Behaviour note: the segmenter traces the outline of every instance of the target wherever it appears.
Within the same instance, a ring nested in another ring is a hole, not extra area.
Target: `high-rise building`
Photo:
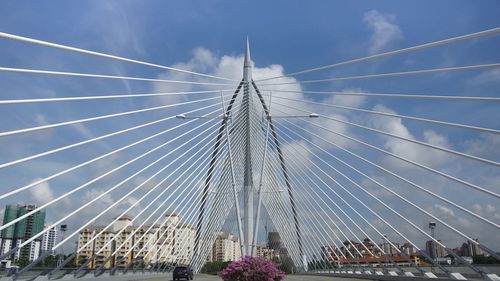
[[[43,210],[34,213],[4,229],[1,231],[0,236],[2,241],[0,247],[0,253],[4,254],[21,244],[25,241],[40,233],[44,229],[45,221],[45,211]],[[29,244],[19,249],[12,255],[10,259],[16,261],[22,260],[33,261],[39,257],[41,250],[42,236],[39,236]],[[3,223],[4,225],[13,221],[36,209],[36,205],[7,205],[5,209]]]
[[[390,255],[394,255],[399,253],[399,247],[400,249],[399,243],[394,242],[388,243],[390,242],[384,241],[384,243],[380,245],[379,245],[383,250],[386,254]],[[392,245],[390,244],[392,243]]]
[[[273,249],[271,249],[266,246],[261,245],[257,245],[256,248],[256,254],[258,257],[262,257],[271,260],[274,256],[275,254]]]
[[[271,249],[276,250],[280,250],[282,247],[283,249],[281,238],[279,232],[268,232],[268,247]]]
[[[53,250],[52,250],[56,243],[58,238],[57,227],[54,226],[54,227],[45,232],[42,237],[41,249],[41,253],[43,254],[48,252],[49,255],[55,255],[55,251]]]
[[[440,258],[444,257],[446,254],[445,248],[432,240],[430,240],[426,242],[426,251],[432,259]],[[436,240],[439,242],[441,242],[441,240]]]
[[[196,232],[195,228],[189,225],[180,223],[180,218],[175,214],[169,214],[161,224],[149,225],[143,225],[142,227],[134,226],[130,217],[126,216],[120,217],[111,227],[107,228],[104,226],[93,226],[83,229],[79,234],[77,245],[80,250],[77,254],[76,260],[79,265],[88,260],[95,255],[97,256],[86,267],[93,268],[102,265],[106,268],[113,267],[116,263],[121,261],[118,267],[126,266],[136,259],[143,261],[145,264],[164,263],[174,262],[188,264],[191,262],[193,253],[194,239]],[[116,255],[109,259],[109,257],[116,251]]]
[[[461,254],[464,256],[468,257],[479,256],[484,256],[485,254],[485,252],[478,246],[470,241],[466,241],[466,242],[462,244],[461,250]],[[476,242],[479,242],[478,239],[475,239]]]
[[[185,224],[177,227],[175,240],[174,245],[175,243],[174,250],[175,248],[174,255],[175,258],[179,264],[189,264],[192,258],[193,254],[193,248],[195,240],[196,233],[196,229],[193,225]]]
[[[241,251],[239,239],[237,236],[230,234],[219,233],[217,236],[212,248],[212,261],[230,261],[239,260],[241,257]]]
[[[410,255],[415,255],[417,251],[416,251],[415,247],[411,244],[407,242],[400,247],[400,250],[407,255],[412,256]]]

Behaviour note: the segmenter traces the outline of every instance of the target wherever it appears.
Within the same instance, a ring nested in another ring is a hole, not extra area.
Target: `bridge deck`
[[[290,275],[286,277],[285,281],[302,281],[300,280],[309,281],[324,281],[322,280],[334,281],[347,280],[352,281],[363,280],[361,279],[345,278],[337,277],[315,276],[294,275]],[[194,278],[195,281],[221,281],[222,279],[216,276],[200,274],[201,275],[196,275]],[[171,278],[167,278],[162,277],[162,278],[145,279],[145,280],[150,281],[161,281],[172,280]]]

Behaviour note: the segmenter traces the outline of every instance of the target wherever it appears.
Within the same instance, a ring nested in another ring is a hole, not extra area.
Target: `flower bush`
[[[278,269],[274,263],[264,258],[258,257],[245,256],[239,261],[234,261],[229,264],[225,269],[218,273],[219,277],[220,277],[225,281],[279,281],[284,279],[285,273]]]

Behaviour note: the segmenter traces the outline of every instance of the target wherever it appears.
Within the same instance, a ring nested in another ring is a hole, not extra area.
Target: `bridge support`
[[[252,255],[252,246],[254,226],[254,215],[253,208],[254,204],[253,197],[253,175],[252,171],[251,146],[250,140],[251,134],[250,130],[251,124],[250,116],[251,90],[250,84],[252,80],[252,71],[250,57],[250,51],[248,38],[247,37],[246,47],[243,70],[243,80],[244,84],[243,95],[243,103],[245,103],[244,113],[246,118],[245,143],[245,159],[244,178],[243,191],[244,213],[245,236],[244,240],[247,244],[243,247],[245,251],[242,255]],[[240,239],[241,242],[244,239]]]

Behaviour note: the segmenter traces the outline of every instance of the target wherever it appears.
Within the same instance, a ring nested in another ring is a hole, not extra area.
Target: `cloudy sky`
[[[379,236],[327,187],[331,187],[384,233],[399,243],[404,241],[332,181],[332,177],[422,246],[427,238],[387,210],[329,167],[333,166],[392,206],[424,230],[430,219],[371,181],[337,162],[328,152],[348,162],[379,182],[460,230],[496,250],[500,249],[500,231],[429,195],[346,153],[342,148],[359,154],[423,187],[434,192],[495,223],[500,224],[500,206],[498,198],[474,190],[470,187],[442,177],[328,131],[323,128],[347,135],[499,194],[499,167],[442,152],[340,123],[332,119],[344,120],[400,136],[500,162],[500,138],[495,134],[338,109],[299,101],[318,102],[434,119],[496,129],[500,128],[500,112],[496,102],[426,100],[332,95],[313,95],[278,91],[288,90],[299,91],[304,90],[468,96],[498,96],[500,68],[458,72],[306,84],[302,80],[494,63],[500,62],[498,34],[398,56],[259,83],[265,95],[274,89],[273,106],[276,115],[316,112],[328,117],[313,121],[289,120],[276,121],[297,186],[302,175],[313,179],[297,190],[301,203],[312,204],[317,196],[308,186],[319,184],[333,201],[322,204],[331,208],[325,211],[335,220],[335,202],[369,234],[379,240]],[[355,1],[316,1],[312,3],[297,1],[250,2],[234,1],[87,1],[79,3],[64,1],[41,1],[33,2],[3,1],[0,11],[0,31],[4,32],[238,80],[241,74],[245,37],[250,38],[255,80],[462,35],[500,26],[500,4],[496,1]],[[195,122],[145,142],[49,181],[44,178],[179,124],[179,120],[169,120],[121,135],[0,169],[1,191],[9,192],[38,181],[42,183],[0,200],[1,213],[5,204],[26,202],[41,205],[201,124]],[[0,72],[0,99],[13,99],[231,89],[234,85],[203,87],[198,86],[134,81],[51,76]],[[190,81],[210,81],[195,76],[38,46],[0,38],[0,66]],[[0,137],[0,160],[5,163],[205,106],[214,105],[214,99],[209,101],[52,129]],[[0,128],[2,132],[71,120],[216,97],[203,95],[18,105],[0,105]],[[133,173],[190,140],[180,138],[126,167],[62,199],[47,210],[47,222],[54,222],[75,208],[95,198]],[[139,175],[67,221],[74,230],[166,165],[168,161]],[[103,223],[124,211],[164,177],[153,179],[96,222]],[[465,240],[438,223],[437,235],[450,247],[458,246]],[[179,186],[173,175],[160,186]],[[188,149],[182,147],[167,158],[171,161]],[[147,201],[139,203],[129,214],[138,214]],[[197,112],[201,114],[219,110],[214,106]],[[271,82],[291,84],[276,86],[264,86]],[[305,223],[312,214],[304,209]],[[173,172],[176,164],[164,170]]]

